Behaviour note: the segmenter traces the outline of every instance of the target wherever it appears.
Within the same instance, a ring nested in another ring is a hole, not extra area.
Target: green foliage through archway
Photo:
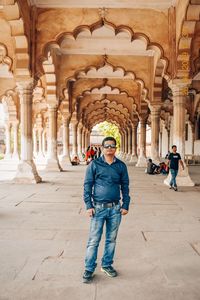
[[[110,123],[106,121],[103,122],[97,125],[97,127],[100,133],[104,135],[105,137],[110,136],[114,137],[116,139],[117,143],[117,147],[119,150],[120,146],[120,135],[118,127],[114,124]]]

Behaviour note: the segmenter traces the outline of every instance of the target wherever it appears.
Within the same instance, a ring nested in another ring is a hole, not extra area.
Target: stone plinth
[[[136,163],[138,161],[138,157],[135,155],[131,155],[130,162],[132,163]]]
[[[22,161],[18,164],[17,168],[17,172],[13,180],[14,182],[21,183],[38,183],[42,181],[41,177],[38,174],[35,165],[33,161]]]
[[[138,161],[136,165],[136,167],[147,167],[147,162],[146,157],[142,156],[141,155],[138,159]]]
[[[195,185],[193,181],[192,181],[188,172],[188,168],[186,167],[185,166],[184,170],[180,169],[179,170],[178,174],[176,178],[177,186],[193,186]],[[168,187],[171,179],[171,173],[169,173],[167,177],[164,181],[164,184],[168,185]]]

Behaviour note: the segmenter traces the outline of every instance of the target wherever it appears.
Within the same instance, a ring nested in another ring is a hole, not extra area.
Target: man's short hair
[[[116,146],[116,139],[113,137],[108,137],[104,138],[102,142],[102,146],[104,146],[105,142],[108,141],[113,141],[115,144]]]
[[[176,145],[172,145],[172,150],[175,146],[177,149],[177,146]]]

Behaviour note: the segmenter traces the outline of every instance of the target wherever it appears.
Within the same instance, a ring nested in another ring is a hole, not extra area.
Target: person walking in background
[[[126,165],[121,161],[115,157],[116,149],[116,140],[112,137],[107,137],[102,141],[103,155],[90,163],[87,167],[84,184],[84,200],[88,214],[91,218],[90,230],[85,260],[85,271],[83,275],[83,282],[88,283],[92,281],[93,274],[97,265],[96,262],[99,244],[102,236],[104,224],[106,224],[105,247],[103,257],[101,263],[101,270],[109,276],[112,277],[117,277],[117,271],[112,267],[118,230],[121,220],[121,216],[128,213],[130,199],[129,192],[129,178]],[[122,193],[122,207],[120,201],[121,195]]]
[[[178,173],[179,167],[179,162],[181,165],[183,170],[184,170],[184,166],[183,162],[179,153],[177,153],[177,146],[175,145],[172,146],[172,151],[169,155],[168,157],[168,161],[167,163],[169,166],[170,171],[171,175],[170,185],[170,189],[174,189],[175,191],[179,190],[177,188],[176,178]]]

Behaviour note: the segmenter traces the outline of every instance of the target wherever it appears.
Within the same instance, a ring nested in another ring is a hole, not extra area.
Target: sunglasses
[[[111,148],[111,149],[115,149],[116,147],[117,146],[113,144],[110,144],[102,146],[106,149]]]

